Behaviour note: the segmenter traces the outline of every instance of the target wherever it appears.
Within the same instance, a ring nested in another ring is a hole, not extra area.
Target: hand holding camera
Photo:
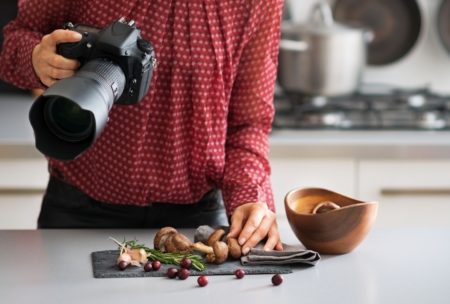
[[[100,135],[107,122],[109,113],[114,103],[131,105],[140,102],[148,92],[156,61],[154,49],[151,43],[143,38],[133,21],[127,22],[122,18],[101,29],[87,25],[67,23],[64,30],[57,30],[44,37],[33,51],[33,66],[40,80],[49,87],[32,105],[29,116],[35,135],[37,149],[47,156],[61,160],[72,160],[78,157],[90,147]]]
[[[32,56],[32,62],[35,72],[43,84],[49,87],[55,83],[58,80],[70,77],[74,75],[75,71],[79,68],[80,64],[78,60],[70,59],[66,58],[61,55],[57,54],[57,45],[61,43],[66,43],[77,42],[83,37],[79,32],[58,29],[49,34],[44,36],[40,43],[34,48]]]

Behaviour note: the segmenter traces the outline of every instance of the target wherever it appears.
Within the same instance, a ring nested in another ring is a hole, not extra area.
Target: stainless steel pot
[[[289,92],[327,96],[335,96],[349,94],[355,91],[360,82],[363,69],[366,63],[367,44],[370,40],[370,33],[362,29],[348,27],[334,22],[330,6],[323,1],[313,7],[309,22],[302,24],[290,22],[283,22],[282,29],[282,38],[280,45],[278,80],[282,88]]]

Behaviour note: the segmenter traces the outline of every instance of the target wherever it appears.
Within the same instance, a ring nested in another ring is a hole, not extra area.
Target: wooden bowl
[[[285,198],[285,209],[289,224],[297,237],[305,247],[323,254],[343,254],[352,251],[364,238],[370,230],[376,218],[378,206],[378,202],[363,202],[325,189],[317,188],[305,188],[290,191]],[[313,209],[320,203],[325,201],[330,201],[336,203],[341,208],[322,213],[312,214]]]

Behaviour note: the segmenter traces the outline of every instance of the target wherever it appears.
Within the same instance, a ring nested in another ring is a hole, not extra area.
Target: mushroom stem
[[[213,248],[204,244],[200,242],[197,242],[191,245],[191,247],[192,249],[205,254],[214,254],[214,252]]]
[[[213,246],[214,243],[218,241],[222,241],[222,239],[225,234],[225,230],[221,229],[216,229],[209,237],[207,243],[208,246]]]

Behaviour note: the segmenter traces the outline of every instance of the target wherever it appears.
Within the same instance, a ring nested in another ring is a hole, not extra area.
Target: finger
[[[263,219],[266,214],[266,210],[261,208],[256,208],[251,211],[251,212],[239,236],[238,241],[241,246],[243,246],[246,242],[260,225]]]
[[[60,55],[54,54],[48,58],[47,59],[47,63],[51,66],[55,68],[69,70],[77,70],[80,65],[79,61],[71,59],[66,58]]]
[[[268,238],[265,245],[264,246],[264,250],[270,250],[274,249],[274,248],[278,250],[282,250],[282,247],[279,235],[278,229],[276,223],[275,224],[271,226],[269,231],[268,234]],[[280,247],[281,245],[281,249]]]
[[[73,76],[75,72],[72,70],[68,70],[60,69],[49,67],[48,73],[47,74],[53,79],[57,80],[67,78]]]
[[[262,240],[267,236],[269,231],[273,225],[275,217],[270,213],[263,218],[263,219],[260,225],[259,226],[250,237],[247,242],[243,245],[242,253],[247,254],[250,249],[254,247]]]
[[[244,212],[241,211],[241,209],[236,209],[231,218],[231,225],[230,230],[227,236],[229,238],[236,238],[241,231],[242,229],[244,218]]]
[[[275,248],[275,249],[279,251],[283,251],[284,250],[281,240],[277,243],[277,244]]]
[[[77,42],[82,39],[82,35],[79,33],[74,31],[68,30],[59,29],[54,31],[50,34],[49,35],[49,43],[55,45],[55,46],[60,43],[71,42]]]
[[[46,76],[41,78],[41,82],[48,87],[49,87],[56,83],[56,80],[55,80],[50,77]]]

